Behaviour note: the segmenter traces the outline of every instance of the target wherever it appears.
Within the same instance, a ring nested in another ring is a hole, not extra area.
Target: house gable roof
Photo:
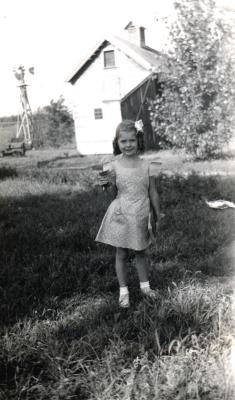
[[[160,67],[165,58],[163,54],[147,46],[140,47],[122,38],[115,36],[110,36],[105,39],[100,40],[97,44],[84,60],[80,63],[66,80],[66,82],[73,84],[77,81],[82,74],[89,66],[98,56],[104,48],[110,44],[112,45],[134,61],[143,68],[150,72],[155,71],[160,71]]]

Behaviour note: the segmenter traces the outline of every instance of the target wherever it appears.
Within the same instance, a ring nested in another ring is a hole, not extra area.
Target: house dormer
[[[124,28],[127,34],[127,39],[132,43],[140,47],[145,47],[145,28],[141,26],[139,27],[135,25],[134,25],[132,21],[131,20],[125,28]]]

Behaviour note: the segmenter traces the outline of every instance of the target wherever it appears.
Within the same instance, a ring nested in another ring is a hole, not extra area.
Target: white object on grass
[[[205,200],[206,204],[211,208],[218,209],[235,208],[235,204],[232,202],[225,200],[221,200],[209,201]]]

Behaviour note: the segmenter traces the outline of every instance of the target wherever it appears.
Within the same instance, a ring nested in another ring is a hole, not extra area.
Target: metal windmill
[[[20,82],[19,86],[20,92],[20,97],[21,109],[18,115],[17,124],[17,129],[16,138],[23,136],[25,145],[28,147],[32,147],[33,122],[32,113],[28,98],[27,91],[27,86],[28,86],[25,82],[25,70],[24,66],[20,65],[17,70],[14,70],[15,78]],[[29,68],[29,72],[33,74],[34,72],[33,68]]]

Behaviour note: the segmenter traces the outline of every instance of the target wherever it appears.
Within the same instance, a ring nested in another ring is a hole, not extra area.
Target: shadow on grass
[[[99,290],[99,286],[108,286],[113,279],[107,279],[107,283],[103,283],[101,278],[109,273],[113,249],[100,246],[93,241],[102,217],[108,204],[108,200],[105,194],[97,195],[97,192],[74,194],[62,194],[35,196],[30,196],[19,199],[1,199],[0,220],[1,266],[0,290],[1,300],[1,317],[6,324],[12,318],[23,317],[32,307],[41,302],[44,297],[57,296],[68,296],[73,290],[82,293],[93,287],[93,292]]]
[[[10,167],[6,166],[1,166],[0,171],[0,181],[6,179],[10,178],[14,178],[17,177],[17,173],[15,168]]]
[[[111,200],[110,194],[95,190],[84,193],[71,192],[30,196],[22,198],[0,198],[0,207],[1,276],[0,281],[0,305],[1,323],[10,324],[32,312],[33,308],[43,308],[44,301],[51,297],[63,298],[70,297],[73,293],[95,295],[102,293],[107,295],[118,289],[113,267],[114,253],[112,248],[95,242],[94,239],[103,216]],[[151,248],[150,255],[153,272],[152,277],[154,285],[163,290],[168,286],[170,282],[180,280],[184,270],[199,270],[205,274],[227,275],[234,272],[226,254],[223,250],[234,240],[234,210],[216,211],[207,208],[202,199],[205,195],[208,199],[221,198],[234,201],[235,191],[230,179],[202,178],[194,175],[187,178],[176,177],[172,178],[162,175],[158,179],[162,208],[166,216],[162,223],[157,240],[157,245]],[[134,288],[138,285],[136,274],[131,284]],[[155,270],[157,265],[162,267],[162,272]],[[168,268],[170,264],[174,268]]]

